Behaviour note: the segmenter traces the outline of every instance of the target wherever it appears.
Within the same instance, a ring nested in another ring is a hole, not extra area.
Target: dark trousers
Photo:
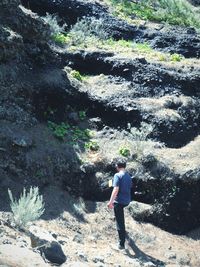
[[[128,206],[126,205],[121,204],[117,203],[114,203],[114,212],[116,220],[116,224],[119,237],[119,244],[122,246],[124,246],[125,242],[126,233],[125,228],[125,224],[124,211],[124,207]]]

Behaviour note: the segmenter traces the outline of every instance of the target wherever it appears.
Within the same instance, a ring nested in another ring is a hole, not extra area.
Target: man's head
[[[123,160],[118,160],[116,164],[115,163],[115,168],[116,166],[117,170],[124,169],[126,168],[126,162]]]

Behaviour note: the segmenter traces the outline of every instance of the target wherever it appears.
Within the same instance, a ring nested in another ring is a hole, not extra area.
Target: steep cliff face
[[[1,106],[0,113],[1,127],[0,131],[1,183],[1,196],[5,201],[0,203],[2,211],[9,210],[7,191],[8,187],[17,192],[24,186],[39,185],[42,191],[50,185],[57,185],[77,195],[93,200],[107,200],[111,189],[103,190],[101,184],[113,177],[115,159],[120,156],[127,157],[128,169],[135,179],[133,194],[134,199],[152,205],[151,211],[142,215],[142,220],[150,222],[177,233],[182,233],[200,224],[200,213],[198,206],[200,200],[199,185],[200,181],[199,158],[198,154],[200,125],[200,70],[199,66],[200,38],[194,29],[154,24],[136,26],[113,16],[105,5],[91,1],[22,1],[25,7],[15,0],[5,1],[0,2],[0,87],[1,93],[0,102]],[[55,13],[61,18],[61,23],[65,22],[70,26],[86,15],[99,19],[102,15],[104,26],[112,36],[112,45],[103,48],[100,43],[96,47],[80,46],[71,47],[67,44],[58,45],[55,40],[51,27],[42,17],[46,12]],[[115,46],[122,39],[134,41],[133,46],[129,47],[129,43],[125,43],[127,47]],[[141,51],[135,43],[148,42],[149,46]],[[141,220],[140,214],[135,216]],[[136,195],[134,191],[141,191]]]

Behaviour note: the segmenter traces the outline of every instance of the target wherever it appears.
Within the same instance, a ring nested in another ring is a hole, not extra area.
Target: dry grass
[[[187,145],[179,149],[167,148],[156,151],[156,155],[163,161],[168,163],[170,168],[174,169],[175,173],[183,174],[190,170],[194,170],[195,168],[199,168],[200,164],[200,159],[199,155],[200,147],[200,136],[198,136],[192,141]]]

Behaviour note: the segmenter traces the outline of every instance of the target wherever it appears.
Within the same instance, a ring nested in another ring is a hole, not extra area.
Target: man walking
[[[123,249],[125,248],[125,239],[126,233],[125,229],[124,208],[125,207],[130,203],[131,199],[131,193],[132,181],[131,176],[127,173],[125,169],[126,167],[126,162],[121,161],[117,161],[116,168],[118,172],[114,175],[113,184],[113,190],[107,207],[111,209],[114,208],[114,212],[116,220],[116,224],[119,237],[119,242],[118,249],[122,250]]]

